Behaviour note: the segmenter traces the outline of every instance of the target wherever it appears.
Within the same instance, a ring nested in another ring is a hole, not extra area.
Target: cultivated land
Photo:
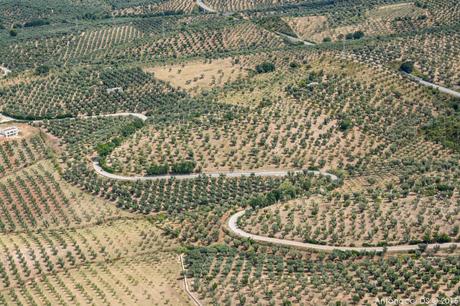
[[[453,303],[460,297],[460,135],[460,43],[460,8],[456,0],[373,1],[219,0],[187,1],[183,0],[7,1],[0,3],[0,130],[15,125],[21,130],[18,137],[0,137],[0,305],[381,305],[380,299],[440,300],[439,305]]]
[[[180,65],[171,65],[148,68],[144,68],[144,71],[153,73],[156,78],[170,83],[179,88],[182,88],[194,95],[201,93],[204,90],[208,90],[212,88],[220,87],[227,83],[233,82],[237,80],[245,78],[247,75],[247,70],[241,65],[237,64],[235,60],[231,58],[226,58],[224,59],[208,60],[192,62],[188,62]]]

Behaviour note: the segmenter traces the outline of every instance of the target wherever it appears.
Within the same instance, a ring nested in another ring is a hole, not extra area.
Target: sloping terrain
[[[460,7],[457,0],[419,0],[411,2],[395,0],[341,1],[306,0],[200,1],[170,0],[31,0],[0,2],[0,305],[385,305],[398,299],[416,304],[453,305],[460,295],[459,122],[460,114],[459,45]],[[3,137],[3,129],[18,126],[19,135]]]

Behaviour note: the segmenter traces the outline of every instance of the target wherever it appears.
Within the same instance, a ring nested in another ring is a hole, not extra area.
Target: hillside
[[[196,0],[64,0],[0,0],[0,261],[0,305],[388,305],[397,299],[420,305],[454,305],[460,296],[460,48],[460,6],[456,0],[401,0],[337,1],[309,0]],[[19,133],[7,138],[3,129],[18,127]]]

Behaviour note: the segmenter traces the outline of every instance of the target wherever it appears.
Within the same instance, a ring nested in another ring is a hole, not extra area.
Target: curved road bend
[[[228,221],[228,226],[231,231],[238,236],[244,238],[248,238],[260,242],[264,242],[278,245],[295,247],[305,249],[328,252],[331,252],[335,250],[344,251],[373,252],[382,252],[385,247],[347,247],[324,245],[308,243],[297,241],[275,238],[257,235],[246,232],[238,227],[238,219],[247,211],[243,210],[232,215]],[[414,251],[419,249],[418,245],[399,245],[395,246],[388,246],[386,250],[389,252],[403,252]],[[428,244],[426,249],[432,249],[438,246],[442,249],[446,249],[454,245],[459,247],[460,243],[446,243],[442,244]]]

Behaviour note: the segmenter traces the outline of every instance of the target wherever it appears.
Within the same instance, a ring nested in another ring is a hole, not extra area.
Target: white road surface
[[[201,0],[197,0],[196,4],[206,12],[213,13],[215,13],[218,12],[207,5]]]
[[[257,235],[246,232],[238,227],[238,219],[245,214],[245,209],[232,215],[228,221],[228,228],[236,235],[243,238],[251,239],[255,241],[268,243],[278,245],[294,247],[304,249],[328,252],[331,252],[335,250],[346,251],[373,252],[381,252],[385,249],[382,247],[348,247],[336,246],[322,245],[290,240],[274,238],[270,237]],[[405,252],[419,250],[419,245],[399,245],[397,246],[388,246],[386,250],[388,252]],[[460,243],[446,243],[442,244],[428,244],[426,249],[433,249],[437,246],[442,249],[446,249],[454,245],[459,247]]]
[[[444,87],[431,83],[413,75],[405,73],[403,74],[407,76],[411,79],[425,86],[437,89],[441,92],[451,95],[455,97],[460,98],[460,92]]]
[[[219,177],[223,175],[227,177],[236,177],[249,176],[253,175],[263,177],[281,177],[286,176],[291,173],[293,174],[298,173],[304,172],[304,170],[283,170],[261,171],[245,171],[223,172],[209,172],[186,174],[172,174],[152,176],[126,176],[114,174],[108,172],[102,169],[98,161],[95,158],[92,162],[94,170],[100,175],[112,179],[124,181],[143,181],[154,180],[169,179],[174,177],[176,179],[190,179],[197,178],[204,175],[210,177]],[[335,175],[327,173],[323,173],[331,178],[333,180],[339,179]],[[321,173],[318,171],[307,170],[306,172],[317,174]]]

